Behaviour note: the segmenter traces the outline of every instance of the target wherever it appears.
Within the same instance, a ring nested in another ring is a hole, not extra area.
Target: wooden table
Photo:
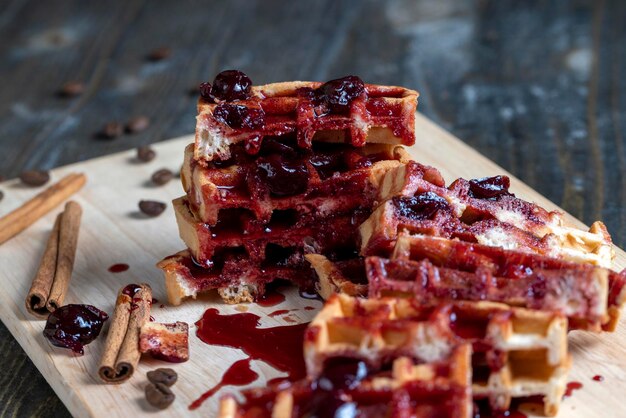
[[[626,70],[626,5],[623,1],[522,3],[511,1],[462,2],[455,0],[415,2],[411,0],[346,2],[332,0],[311,2],[243,1],[192,3],[183,2],[111,1],[106,2],[5,0],[0,5],[0,175],[9,178],[28,168],[49,168],[189,133],[193,130],[196,98],[187,92],[200,81],[212,79],[220,69],[242,68],[257,83],[296,79],[324,80],[354,72],[368,82],[404,85],[421,91],[420,111],[504,167],[587,224],[596,219],[604,220],[618,245],[626,246],[626,82],[622,81]],[[70,415],[6,329],[0,325],[0,416],[63,416]],[[138,114],[148,116],[152,123],[144,132],[107,141],[93,137],[109,121],[123,122]],[[63,99],[55,94],[63,83],[73,80],[85,82],[85,92],[77,98]],[[172,49],[169,57],[158,62],[145,59],[152,50],[164,46]]]

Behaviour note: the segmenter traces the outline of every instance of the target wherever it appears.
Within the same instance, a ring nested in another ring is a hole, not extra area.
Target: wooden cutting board
[[[139,199],[169,201],[183,194],[179,181],[173,181],[162,187],[153,187],[149,181],[150,175],[159,168],[179,169],[185,145],[193,141],[192,135],[156,144],[157,158],[150,163],[140,164],[134,161],[135,150],[107,156],[53,170],[53,181],[70,172],[79,171],[88,174],[88,184],[75,198],[83,207],[84,211],[74,274],[66,303],[88,303],[112,313],[116,292],[123,284],[146,281],[153,287],[154,295],[160,302],[154,304],[153,315],[158,322],[187,321],[190,325],[190,343],[191,359],[186,363],[174,365],[179,374],[179,381],[173,389],[178,399],[165,412],[157,412],[144,401],[143,391],[146,371],[169,364],[149,359],[143,360],[131,381],[118,386],[101,384],[97,377],[97,365],[102,353],[104,337],[86,347],[84,357],[71,356],[69,351],[53,347],[42,336],[44,321],[33,320],[25,311],[24,300],[57,211],[50,214],[20,235],[0,247],[0,317],[74,416],[99,417],[216,415],[218,396],[230,391],[238,391],[240,387],[226,387],[193,413],[188,410],[188,405],[217,383],[230,364],[246,356],[239,350],[205,345],[195,335],[194,325],[207,307],[217,307],[223,314],[236,313],[235,307],[223,304],[214,296],[184,303],[178,307],[160,306],[167,303],[161,272],[153,266],[158,260],[183,248],[170,206],[159,218],[143,219],[136,210]],[[591,334],[573,331],[570,335],[570,350],[573,356],[573,365],[569,380],[582,382],[584,387],[563,401],[559,417],[624,416],[622,399],[626,392],[626,319],[614,334]],[[417,143],[409,152],[419,161],[439,168],[448,182],[458,177],[472,178],[505,173],[504,170],[419,114],[416,121]],[[321,306],[319,302],[301,299],[293,289],[289,289],[286,302],[268,309],[251,304],[250,311],[261,315],[262,326],[291,325],[278,317],[267,317],[268,313],[278,309],[302,308],[308,305]],[[6,196],[0,206],[1,216],[37,193],[13,180],[0,185]],[[521,197],[552,209],[557,207],[517,179],[512,178],[512,191]],[[261,361],[252,361],[252,367],[261,377],[250,386],[263,386],[267,380],[281,374]],[[290,315],[299,322],[309,322],[317,311],[300,309]],[[616,248],[615,269],[626,268],[626,253]],[[107,271],[115,263],[128,263],[131,269],[115,274]],[[593,381],[593,375],[603,375],[604,382]],[[579,221],[569,217],[573,224],[582,225]]]

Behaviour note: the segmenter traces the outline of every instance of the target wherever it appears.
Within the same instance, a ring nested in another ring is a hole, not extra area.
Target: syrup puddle
[[[275,290],[273,290],[268,292],[256,301],[259,306],[266,307],[270,307],[275,306],[285,301],[286,298],[285,295]]]
[[[219,390],[225,386],[231,385],[236,386],[241,386],[249,384],[253,382],[258,378],[258,374],[250,368],[251,357],[246,359],[240,360],[231,365],[222,377],[219,383],[199,397],[199,398],[189,405],[189,410],[195,410],[207,399],[214,395]]]
[[[221,315],[217,309],[210,307],[196,324],[197,328],[197,335],[201,341],[211,345],[220,345],[240,349],[250,357],[235,363],[226,371],[220,383],[204,394],[190,405],[189,409],[196,409],[207,399],[225,385],[245,385],[253,382],[259,376],[249,368],[250,360],[262,360],[278,370],[287,373],[287,377],[279,378],[293,381],[303,378],[306,374],[302,350],[304,334],[308,324],[304,323],[290,326],[281,326],[266,328],[259,328],[260,317],[252,313],[240,313],[229,315]]]

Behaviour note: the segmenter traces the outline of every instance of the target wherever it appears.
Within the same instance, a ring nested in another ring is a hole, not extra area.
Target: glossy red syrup
[[[596,375],[591,378],[595,381],[600,382],[604,381],[604,377],[601,375]]]
[[[582,382],[574,381],[573,382],[569,382],[566,387],[566,390],[563,398],[572,396],[573,391],[581,389],[583,386]]]
[[[271,307],[279,304],[285,301],[285,295],[274,290],[268,292],[263,296],[258,298],[256,302],[259,305],[263,307]]]
[[[129,265],[124,263],[120,263],[112,265],[108,268],[108,270],[109,272],[114,273],[118,273],[123,272],[129,269]]]
[[[280,316],[288,313],[293,310],[288,310],[284,309],[282,310],[278,310],[274,311],[267,315],[270,317]]]
[[[241,386],[249,384],[253,382],[258,378],[258,374],[250,368],[251,357],[246,359],[240,360],[231,365],[222,377],[219,383],[199,397],[199,398],[189,405],[189,410],[195,410],[207,399],[214,395],[219,390],[223,387],[228,385]]]
[[[122,291],[122,293],[132,298],[134,303],[140,300],[140,299],[135,300],[134,295],[141,290],[141,286],[140,286],[136,284],[128,284]]]
[[[304,309],[308,311],[313,310],[317,309],[316,308],[312,306],[305,306]]]
[[[288,374],[290,380],[296,380],[305,377],[305,368],[302,351],[304,335],[307,324],[299,324],[291,326],[282,326],[267,328],[259,328],[259,321],[260,317],[251,313],[241,313],[230,315],[221,315],[217,309],[211,308],[206,311],[201,319],[196,323],[197,329],[197,335],[203,342],[213,345],[221,345],[240,349],[254,360],[263,360],[275,368]]]

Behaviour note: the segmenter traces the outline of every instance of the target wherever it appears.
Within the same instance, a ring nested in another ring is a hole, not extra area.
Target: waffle
[[[543,308],[558,310],[570,316],[570,327],[580,329],[597,330],[600,323],[603,330],[614,330],[620,315],[620,310],[626,300],[626,270],[619,274],[607,269],[591,265],[575,263],[549,257],[443,238],[403,233],[398,238],[392,257],[396,260],[411,260],[416,261],[427,260],[435,266],[470,273],[484,282],[482,291],[492,295],[498,292],[498,281],[502,282],[501,278],[518,281],[520,280],[533,282],[526,302],[531,309],[539,303],[544,304]],[[504,286],[511,289],[518,284]],[[520,285],[519,296],[523,293]]]
[[[212,163],[206,168],[193,158],[194,147],[191,143],[186,149],[181,176],[183,187],[189,199],[191,208],[196,218],[212,226],[218,224],[221,212],[244,212],[261,223],[270,222],[275,211],[293,210],[299,213],[325,217],[350,212],[361,206],[371,206],[377,193],[377,185],[385,172],[409,160],[408,154],[402,147],[382,144],[369,144],[361,148],[338,145],[319,145],[310,150],[304,150],[297,147],[294,140],[273,138],[265,141],[258,156],[251,156],[238,147],[232,159],[226,162]],[[278,195],[262,176],[260,166],[276,159],[286,162],[292,171],[302,170],[301,176],[292,176],[296,182],[286,180],[290,189]]]
[[[249,152],[255,153],[266,137],[296,134],[299,146],[303,148],[310,148],[313,141],[346,142],[358,147],[368,143],[379,143],[412,145],[415,141],[414,124],[418,93],[401,87],[389,86],[365,85],[365,92],[353,101],[347,114],[320,112],[310,94],[323,84],[316,82],[295,82],[277,83],[252,87],[250,99],[237,101],[236,105],[252,109],[261,109],[264,114],[264,126],[253,129],[233,129],[214,116],[214,111],[218,105],[203,98],[199,98],[194,157],[198,161],[208,162],[216,159],[227,160],[230,156],[230,146],[241,142]]]
[[[490,197],[476,197],[476,184],[489,179],[466,180],[458,179],[446,188],[442,177],[435,169],[413,162],[399,166],[386,172],[381,182],[379,200],[385,201],[360,228],[363,255],[386,255],[392,249],[399,232],[404,230],[416,233],[453,238],[487,245],[520,250],[577,262],[587,263],[609,268],[614,255],[609,234],[602,222],[595,222],[587,232],[564,225],[562,214],[558,212],[549,212],[533,203],[523,201],[508,192],[508,178],[504,176],[493,178],[502,184],[501,193]]]
[[[449,357],[433,363],[419,363],[407,357],[400,357],[393,360],[390,371],[376,372],[369,371],[363,363],[351,363],[345,359],[326,365],[323,375],[314,380],[306,380],[283,386],[244,391],[245,401],[239,404],[231,394],[221,398],[219,418],[242,418],[246,417],[267,418],[288,418],[318,416],[322,417],[355,416],[364,418],[395,417],[433,418],[438,417],[470,417],[472,410],[469,381],[471,372],[470,363],[471,348],[468,344],[456,347]],[[357,373],[346,383],[345,371],[355,364]]]
[[[178,322],[174,323],[164,323],[147,322],[141,327],[139,341],[139,349],[141,353],[149,353],[154,358],[174,363],[184,362],[189,359],[188,324],[184,322]]]
[[[313,287],[313,276],[301,253],[295,252],[278,254],[259,263],[253,261],[240,251],[229,251],[221,255],[220,260],[216,260],[211,268],[201,267],[193,259],[189,251],[185,250],[161,260],[156,266],[164,271],[166,288],[169,304],[178,305],[186,298],[196,298],[198,294],[216,290],[225,302],[233,304],[247,302],[252,302],[259,296],[264,294],[265,286],[276,279],[282,279],[287,280],[305,289]]]
[[[427,258],[419,261],[403,260],[392,260],[376,257],[367,257],[366,266],[370,298],[390,296],[407,296],[415,299],[426,305],[431,305],[450,300],[491,301],[534,309],[560,312],[569,318],[573,324],[588,330],[601,330],[601,324],[608,322],[607,305],[608,289],[607,270],[593,269],[582,271],[578,269],[544,270],[533,270],[531,274],[496,276],[487,268],[469,272],[455,268],[447,268],[445,263],[437,267]]]
[[[319,295],[325,300],[329,299],[333,294],[338,293],[353,296],[367,296],[368,292],[368,282],[365,272],[364,259],[360,257],[338,261],[332,261],[320,254],[308,254],[304,256],[315,272],[316,276],[316,289]]]
[[[423,306],[413,299],[360,299],[342,295],[333,295],[310,324],[305,335],[304,355],[308,375],[313,378],[321,375],[325,363],[336,357],[359,359],[367,363],[372,369],[381,368],[389,359],[407,357],[420,361],[432,362],[449,356],[459,344],[472,343],[472,390],[475,399],[487,398],[494,410],[508,410],[512,398],[538,396],[542,398],[546,415],[555,415],[565,390],[567,373],[570,363],[567,347],[567,320],[559,314],[511,307],[507,305],[489,302],[465,302],[445,303],[434,308]]]
[[[268,247],[296,248],[304,250],[309,253],[357,252],[358,227],[367,217],[369,211],[360,208],[349,214],[331,216],[321,219],[309,214],[301,215],[296,211],[278,211],[269,223],[263,224],[251,218],[248,213],[230,212],[230,217],[225,216],[214,228],[196,220],[185,196],[173,201],[180,236],[199,265],[211,265],[214,256],[229,248],[241,248],[252,261],[260,263],[268,257]]]

